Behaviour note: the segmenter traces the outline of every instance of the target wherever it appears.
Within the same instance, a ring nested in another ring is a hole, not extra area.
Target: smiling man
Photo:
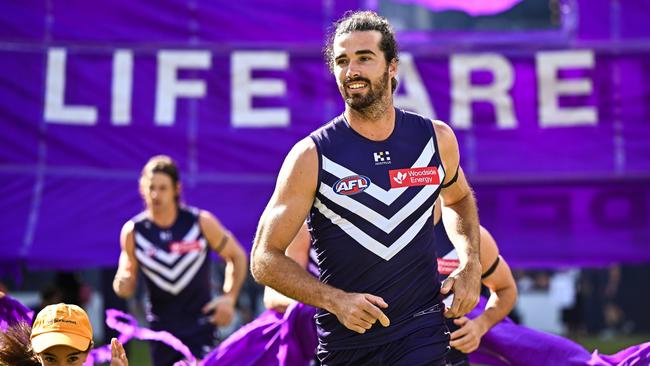
[[[478,218],[474,197],[460,167],[457,140],[446,124],[393,108],[393,93],[397,85],[398,55],[394,32],[387,20],[372,12],[348,13],[335,24],[326,45],[326,61],[335,78],[345,104],[343,113],[295,145],[281,168],[275,190],[260,220],[251,256],[251,271],[258,281],[294,299],[321,309],[316,317],[319,339],[319,358],[324,365],[443,365],[450,338],[442,316],[459,317],[470,311],[478,303],[481,269],[478,254]],[[439,194],[451,212],[444,220],[459,249],[460,266],[441,287],[436,270],[433,210]],[[315,279],[284,253],[306,218],[310,225],[321,278]],[[452,289],[455,294],[453,305],[445,311],[441,300]]]

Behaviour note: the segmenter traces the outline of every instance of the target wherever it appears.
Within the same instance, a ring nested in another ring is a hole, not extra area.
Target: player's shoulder
[[[218,221],[217,217],[211,212],[205,209],[197,209],[196,214],[199,220],[204,221]]]
[[[307,136],[299,141],[292,147],[285,160],[285,166],[288,162],[293,165],[299,165],[307,163],[307,164],[312,161],[317,161],[317,148],[315,143],[311,136]]]
[[[454,133],[451,127],[445,122],[441,120],[435,119],[430,119],[431,124],[432,123],[434,130],[436,133],[436,135],[449,136],[454,136]]]
[[[149,220],[149,216],[146,211],[141,211],[129,219],[126,223],[131,222],[134,224],[146,221],[147,220]]]
[[[146,222],[150,221],[150,219],[146,211],[141,211],[132,217],[123,224],[122,229],[122,233],[125,234],[132,233],[137,225],[141,225]]]
[[[123,240],[132,235],[135,231],[135,222],[132,220],[127,220],[123,225],[120,232],[120,236]]]
[[[211,237],[225,229],[219,219],[211,212],[207,210],[201,209],[198,214],[198,219],[199,225],[201,230],[206,236]]]
[[[458,144],[456,136],[453,130],[448,124],[441,120],[431,119],[437,143],[441,151],[445,152],[454,151],[458,149]]]

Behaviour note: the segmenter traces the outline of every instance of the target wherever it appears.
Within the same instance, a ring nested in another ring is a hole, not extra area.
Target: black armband
[[[500,256],[499,254],[493,263],[488,269],[488,270],[481,275],[481,279],[483,279],[489,277],[496,269],[497,268],[500,261]]]
[[[229,236],[227,232],[224,232],[224,235],[222,239],[215,249],[216,252],[219,253],[221,252],[227,243],[229,238]]]
[[[455,174],[451,180],[445,184],[442,184],[441,186],[442,188],[446,188],[454,184],[457,180],[459,172],[460,167],[458,165]]]

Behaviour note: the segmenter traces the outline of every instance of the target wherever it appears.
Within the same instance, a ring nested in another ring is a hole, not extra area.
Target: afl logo
[[[343,178],[337,181],[334,185],[333,189],[335,193],[342,195],[353,195],[362,192],[370,186],[371,182],[369,178],[361,175],[356,175]]]

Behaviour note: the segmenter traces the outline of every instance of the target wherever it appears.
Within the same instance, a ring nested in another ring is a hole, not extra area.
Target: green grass
[[[129,348],[129,365],[138,366],[151,366],[151,361],[149,351],[149,347],[147,342],[138,340],[134,340],[128,344]]]
[[[144,341],[138,340],[132,340],[125,346],[130,366],[152,366],[150,356],[148,343]],[[103,363],[102,366],[109,366],[109,363]]]
[[[575,337],[573,340],[581,344],[592,353],[596,348],[601,354],[613,354],[623,349],[633,345],[650,341],[650,335],[627,335],[625,336],[616,336],[609,338],[605,338],[594,336]]]

